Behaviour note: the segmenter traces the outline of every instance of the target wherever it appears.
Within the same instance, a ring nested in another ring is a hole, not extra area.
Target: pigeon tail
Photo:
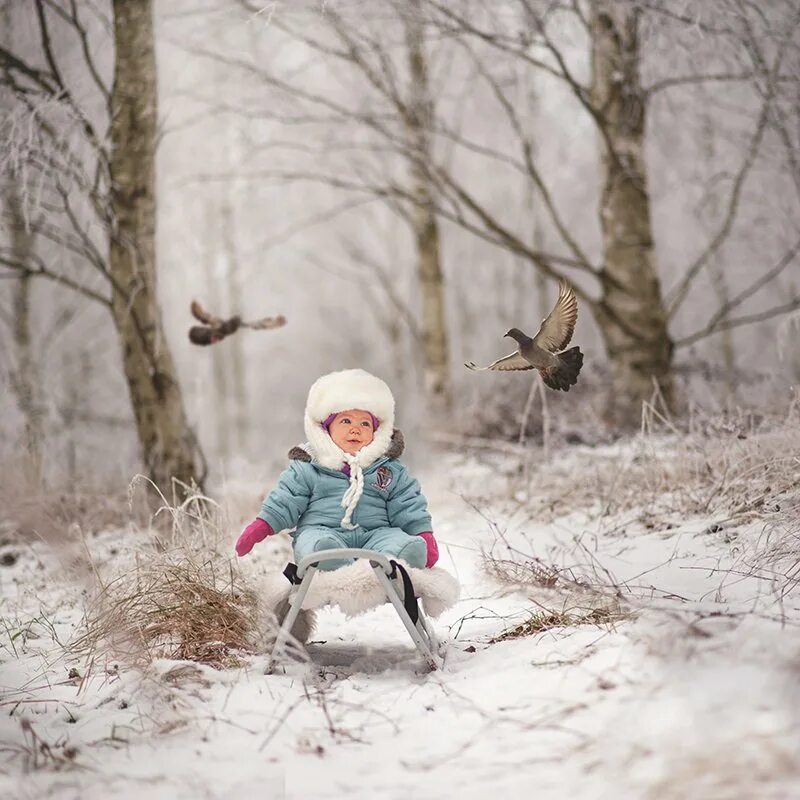
[[[583,364],[583,355],[580,348],[576,346],[559,354],[560,363],[557,367],[546,370],[539,370],[547,387],[557,390],[569,391],[570,387],[576,384],[578,376]]]

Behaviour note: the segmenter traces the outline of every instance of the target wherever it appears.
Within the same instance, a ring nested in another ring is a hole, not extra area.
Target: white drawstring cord
[[[356,528],[357,526],[351,523],[352,515],[359,500],[363,492],[364,482],[363,471],[357,455],[353,456],[345,453],[345,462],[349,465],[350,469],[349,486],[344,495],[341,502],[341,506],[346,509],[345,514],[341,521],[342,528],[351,530]]]

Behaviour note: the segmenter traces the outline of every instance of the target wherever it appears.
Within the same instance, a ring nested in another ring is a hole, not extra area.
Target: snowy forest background
[[[457,796],[625,797],[793,797],[800,783],[796,626],[800,545],[800,10],[795,0],[207,0],[0,0],[0,712],[0,795],[14,797],[246,797],[271,786],[276,797]],[[461,582],[461,601],[436,622],[449,650],[444,670],[424,675],[386,608],[356,619],[322,616],[316,641],[280,674],[264,676],[267,625],[257,603],[259,581],[290,558],[289,537],[276,535],[239,560],[232,545],[300,441],[307,388],[326,371],[359,366],[387,380],[395,395],[407,462],[428,496],[444,567]],[[567,393],[545,390],[537,374],[470,373],[463,362],[488,363],[511,350],[502,333],[514,326],[533,334],[555,300],[559,277],[574,285],[580,308],[574,343],[586,354],[578,384]],[[242,329],[207,348],[189,342],[192,299],[219,317],[286,319],[267,330]]]
[[[185,414],[208,466],[194,452],[194,471],[217,481],[247,466],[277,460],[302,434],[298,423],[308,385],[322,372],[355,364],[383,375],[395,389],[403,427],[413,427],[442,395],[453,405],[438,431],[493,435],[499,405],[508,423],[502,435],[516,437],[530,383],[526,376],[474,376],[460,366],[465,360],[490,360],[506,352],[500,335],[513,325],[534,331],[555,296],[554,274],[567,276],[582,293],[577,340],[587,355],[581,384],[572,394],[552,400],[562,424],[590,440],[608,435],[609,339],[589,302],[603,299],[657,344],[628,348],[641,353],[643,386],[624,374],[611,391],[617,402],[631,396],[619,424],[639,425],[638,406],[671,371],[676,410],[786,404],[800,371],[797,340],[799,161],[796,10],[793,3],[750,4],[724,0],[701,4],[654,2],[609,4],[623,39],[619,109],[600,106],[601,78],[590,62],[604,45],[581,3],[279,3],[155,4],[154,33],[158,100],[154,271],[161,313],[156,348],[170,349]],[[107,265],[114,210],[109,184],[111,90],[129,92],[115,75],[113,8],[102,4],[5,2],[3,9],[3,377],[2,456],[11,464],[30,448],[46,479],[56,485],[125,481],[140,463],[139,443],[121,356],[125,329],[104,306],[111,298]],[[198,350],[186,339],[193,297],[221,316],[285,315],[289,324],[268,334],[243,332],[213,348]],[[602,215],[602,190],[610,169],[602,159],[608,131],[643,189]],[[620,297],[596,276],[616,238],[635,237],[637,265],[618,268],[634,297]],[[422,72],[413,74],[409,47],[418,47]],[[652,267],[657,298],[645,285]],[[121,35],[141,23],[133,13]],[[430,223],[434,244],[419,230]],[[124,4],[145,15],[147,4]]]

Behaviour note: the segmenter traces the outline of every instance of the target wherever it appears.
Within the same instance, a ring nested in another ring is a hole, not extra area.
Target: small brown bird
[[[538,369],[545,384],[552,389],[567,391],[576,382],[583,363],[583,355],[578,346],[563,350],[570,341],[576,324],[578,311],[577,300],[573,290],[566,281],[560,280],[559,285],[559,294],[554,308],[543,322],[537,334],[532,339],[516,327],[511,329],[504,335],[518,341],[519,349],[485,367],[479,367],[473,361],[465,364],[470,370],[516,371]]]
[[[270,329],[280,327],[286,323],[286,319],[281,315],[274,317],[268,317],[252,322],[245,322],[238,316],[234,316],[226,320],[212,315],[208,312],[196,301],[192,301],[190,308],[192,315],[205,325],[193,326],[189,331],[189,340],[196,345],[211,345],[234,333],[241,327],[253,329]]]

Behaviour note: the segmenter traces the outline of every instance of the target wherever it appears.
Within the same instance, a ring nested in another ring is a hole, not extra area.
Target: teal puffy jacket
[[[349,485],[349,479],[343,472],[326,468],[314,462],[294,459],[280,477],[277,486],[265,499],[258,517],[267,522],[276,532],[296,527],[299,532],[309,526],[323,526],[339,530],[345,510],[340,503]],[[396,527],[411,535],[433,530],[426,499],[417,480],[410,476],[404,465],[394,458],[379,458],[364,471],[364,489],[352,516],[352,523],[366,530],[388,527]]]

